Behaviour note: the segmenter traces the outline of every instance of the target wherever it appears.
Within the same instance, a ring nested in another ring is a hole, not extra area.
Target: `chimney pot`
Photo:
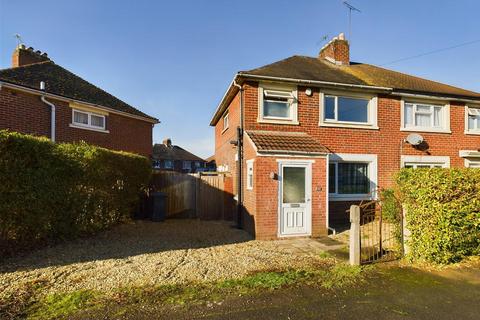
[[[340,33],[337,37],[335,37],[322,48],[319,53],[319,58],[324,59],[332,63],[339,65],[350,65],[349,48],[349,44],[345,37],[344,33]]]
[[[26,49],[25,45],[21,44],[22,45],[17,46],[12,56],[12,67],[18,67],[37,63],[46,61],[50,61],[47,53],[43,53],[39,50],[34,51],[34,47],[29,47]]]
[[[167,147],[171,147],[172,145],[172,140],[169,138],[167,138],[163,140],[163,144],[167,146]]]

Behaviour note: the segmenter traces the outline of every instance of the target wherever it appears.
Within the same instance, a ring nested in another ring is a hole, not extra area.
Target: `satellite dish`
[[[406,141],[407,142],[410,144],[414,146],[417,146],[423,143],[424,139],[420,134],[412,133],[407,136]]]

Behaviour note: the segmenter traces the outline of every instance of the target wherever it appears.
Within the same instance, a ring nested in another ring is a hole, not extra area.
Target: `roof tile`
[[[329,150],[309,135],[302,132],[288,132],[266,131],[247,131],[248,136],[249,136],[259,152],[270,153],[276,152],[277,153],[282,152],[300,154],[324,154],[329,152]]]

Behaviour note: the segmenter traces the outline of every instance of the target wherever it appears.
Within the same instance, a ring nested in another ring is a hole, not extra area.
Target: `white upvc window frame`
[[[174,161],[172,160],[164,160],[163,167],[166,169],[173,169],[174,167]],[[172,165],[167,166],[167,163],[169,163]]]
[[[450,126],[450,104],[443,101],[438,101],[418,99],[401,99],[401,124],[400,131],[419,132],[446,133],[451,133]],[[430,106],[431,110],[430,114],[432,115],[432,126],[427,127],[415,125],[415,114],[419,113],[422,114],[427,114],[425,113],[416,111],[418,105],[426,106]],[[405,122],[405,109],[407,104],[413,105],[413,111],[412,115],[413,119],[413,125],[407,126]],[[440,118],[440,126],[436,127],[434,125],[434,107],[441,107]]]
[[[254,159],[252,159],[246,161],[246,189],[249,190],[253,190],[254,184]]]
[[[480,168],[480,151],[476,150],[460,150],[459,153],[459,157],[463,158],[464,160],[464,165],[466,168],[470,168],[473,164],[476,168]]]
[[[378,166],[377,154],[330,154],[329,157],[329,161],[328,165],[335,163],[336,167],[335,174],[335,182],[336,188],[335,192],[331,193],[329,192],[330,186],[327,186],[327,190],[328,196],[330,201],[344,201],[375,200],[377,197],[376,191],[377,189],[378,174],[377,170]],[[368,172],[370,183],[370,192],[365,194],[338,194],[338,163],[361,163],[368,164]],[[329,177],[327,177],[327,181],[329,181]]]
[[[443,168],[450,168],[450,156],[417,156],[401,155],[401,168],[405,168],[405,165],[412,165],[414,169],[419,165],[424,165],[422,166],[428,165],[432,168],[436,166],[440,166]]]
[[[182,169],[185,170],[191,170],[192,166],[192,161],[186,160],[185,159],[182,163]]]
[[[260,83],[258,89],[258,117],[257,121],[260,123],[287,124],[290,125],[298,125],[298,91],[296,86],[281,85],[277,84],[265,83]],[[288,100],[290,111],[289,117],[282,117],[264,116],[264,103],[266,94],[267,96],[285,98]]]
[[[229,127],[229,113],[227,113],[229,112],[225,113],[222,119],[223,119],[223,126],[222,133],[226,131]]]
[[[370,94],[342,91],[328,91],[321,91],[319,95],[319,126],[326,127],[340,127],[351,128],[370,129],[377,130],[379,129],[377,120],[378,106],[378,98],[376,95]],[[362,122],[342,121],[336,120],[338,117],[338,97],[348,98],[368,100],[368,109],[367,122]],[[325,114],[326,110],[325,105],[325,97],[335,97],[335,119],[325,119]]]
[[[480,158],[476,158],[478,159],[465,159],[465,167],[468,168],[472,168],[479,169],[480,167]]]
[[[108,133],[108,130],[106,130],[106,116],[102,114],[97,113],[79,109],[74,109],[73,107],[72,112],[72,121],[70,125],[72,127],[80,128],[85,129],[102,132]],[[75,121],[75,113],[81,113],[87,115],[88,121],[88,123],[86,124],[78,122]],[[103,119],[103,126],[98,126],[92,125],[92,116],[99,117]]]
[[[464,132],[465,134],[474,135],[480,135],[480,119],[476,119],[475,124],[476,122],[476,128],[472,129],[469,128],[469,115],[480,115],[480,104],[476,105],[466,105],[465,108],[465,128]]]

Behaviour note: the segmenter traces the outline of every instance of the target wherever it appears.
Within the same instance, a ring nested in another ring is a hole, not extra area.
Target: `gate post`
[[[357,205],[352,205],[350,208],[350,219],[351,225],[350,229],[349,246],[349,260],[351,265],[360,265],[360,254],[361,250],[360,245],[361,245],[360,240],[360,207]]]

